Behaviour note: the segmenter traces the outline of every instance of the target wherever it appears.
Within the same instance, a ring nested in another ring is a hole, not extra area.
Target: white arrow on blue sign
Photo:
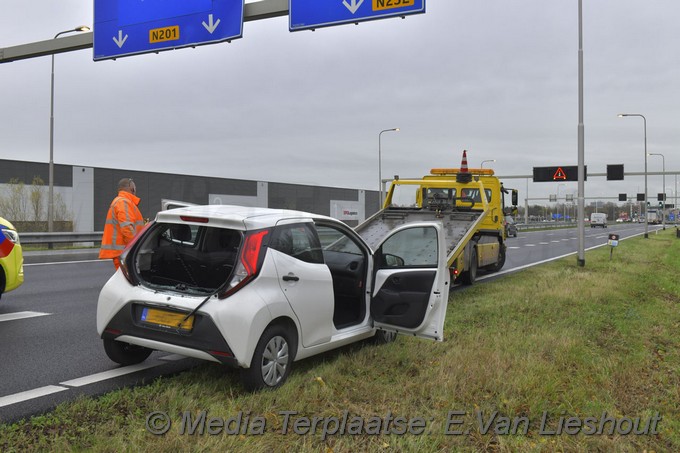
[[[289,31],[295,31],[313,29],[323,27],[357,22],[416,14],[425,12],[425,0],[289,0]]]
[[[245,0],[95,0],[94,10],[93,57],[94,61],[152,52],[222,42],[242,37]]]

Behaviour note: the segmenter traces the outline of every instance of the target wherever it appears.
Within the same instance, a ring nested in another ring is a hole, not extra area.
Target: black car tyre
[[[472,285],[476,280],[477,272],[478,268],[476,247],[472,247],[471,252],[469,269],[462,274],[462,283],[466,285]]]
[[[395,341],[398,334],[394,332],[382,330],[377,330],[375,335],[373,339],[376,344],[385,344],[390,343]]]
[[[136,364],[140,363],[147,359],[153,350],[148,348],[118,341],[110,339],[104,339],[104,348],[107,355],[111,360],[124,366]]]
[[[255,350],[249,369],[241,369],[241,380],[243,385],[247,390],[252,391],[268,388],[277,388],[285,382],[291,370],[295,347],[293,337],[283,325],[273,325],[266,329],[260,339]]]
[[[506,249],[504,245],[501,245],[499,251],[499,255],[497,263],[494,264],[489,267],[490,271],[496,272],[500,271],[504,265],[506,258]]]

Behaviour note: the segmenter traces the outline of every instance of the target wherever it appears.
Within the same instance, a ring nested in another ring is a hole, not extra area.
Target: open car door
[[[445,243],[441,223],[423,222],[404,225],[391,231],[381,243],[374,255],[373,266],[373,286],[370,307],[371,316],[375,327],[390,331],[443,341],[443,328],[448,301],[450,278],[447,266]]]

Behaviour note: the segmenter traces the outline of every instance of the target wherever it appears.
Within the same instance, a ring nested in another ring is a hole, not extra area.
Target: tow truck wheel
[[[476,280],[477,273],[478,267],[478,263],[476,247],[471,247],[471,252],[469,268],[467,271],[462,274],[462,283],[466,285],[472,285]]]
[[[491,271],[496,272],[500,271],[504,265],[506,258],[506,251],[505,246],[501,245],[499,250],[499,254],[497,263],[494,264],[489,267]]]

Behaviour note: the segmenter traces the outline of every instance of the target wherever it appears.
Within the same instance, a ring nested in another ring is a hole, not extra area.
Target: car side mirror
[[[384,258],[386,266],[389,267],[400,267],[404,266],[405,262],[403,258],[396,255],[390,254],[384,254]]]

